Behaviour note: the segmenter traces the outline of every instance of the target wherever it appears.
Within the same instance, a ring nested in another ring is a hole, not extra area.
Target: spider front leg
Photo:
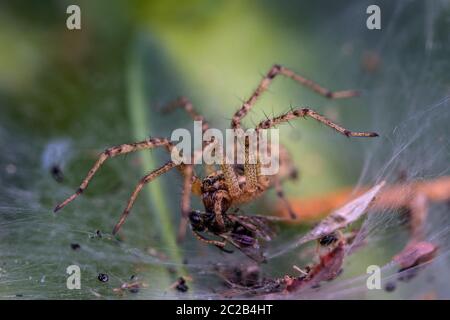
[[[245,117],[261,95],[266,91],[267,91],[274,78],[278,75],[283,75],[292,79],[304,86],[329,99],[336,99],[353,97],[359,94],[357,91],[353,90],[338,91],[334,92],[321,86],[315,82],[295,73],[291,70],[280,65],[274,65],[260,82],[258,86],[251,96],[244,103],[238,111],[234,115],[231,122],[231,128],[239,128],[241,120]]]
[[[201,195],[201,180],[196,177],[193,173],[193,164],[182,164],[179,168],[184,177],[181,205],[181,216],[178,228],[177,238],[177,242],[180,243],[184,238],[186,233],[186,229],[188,224],[188,214],[190,211],[191,197],[192,193],[199,196]],[[203,153],[199,151],[196,151],[191,159],[191,163],[195,163],[197,159],[201,158]]]
[[[237,176],[233,166],[229,164],[223,163],[221,166],[222,171],[224,175],[224,178],[228,188],[228,191],[231,197],[235,199],[239,198],[239,197],[243,192],[243,191],[239,185],[238,177]]]
[[[179,166],[180,170],[184,177],[181,205],[181,216],[178,228],[177,238],[177,242],[181,242],[184,238],[186,233],[186,229],[188,224],[188,213],[190,212],[191,196],[193,192],[196,196],[201,196],[201,180],[196,177],[193,173],[193,166],[192,164],[197,162],[197,160],[203,156],[203,151],[196,151],[191,159],[191,164],[183,164]],[[205,142],[204,147],[210,144],[212,142]]]
[[[166,164],[143,177],[138,184],[132,194],[125,209],[122,214],[118,222],[115,226],[112,232],[113,234],[117,233],[125,221],[128,216],[135,201],[138,195],[144,186],[159,176],[167,172],[177,166],[174,162],[170,161],[166,163]]]
[[[246,136],[245,143],[245,155],[244,174],[246,178],[245,191],[251,193],[256,191],[258,186],[258,177],[260,173],[260,163],[257,157],[257,146],[250,145],[250,138]],[[256,143],[253,140],[252,143]]]
[[[223,216],[225,211],[229,208],[225,208],[223,207],[225,202],[231,203],[229,202],[231,202],[226,191],[217,191],[215,197],[214,208],[215,220],[220,229],[225,229],[225,224]]]
[[[256,130],[267,129],[286,122],[290,120],[302,117],[310,117],[320,122],[333,129],[339,133],[348,137],[376,137],[379,135],[374,132],[359,132],[351,131],[335,123],[311,109],[307,108],[298,108],[277,117],[270,119],[265,120],[260,123],[256,128]]]
[[[202,131],[205,132],[209,127],[209,125],[202,115],[199,114],[194,108],[192,102],[187,98],[185,97],[181,97],[176,100],[171,102],[161,109],[163,113],[168,113],[173,111],[177,108],[180,108],[186,111],[191,118],[196,121],[202,121]]]
[[[125,144],[120,145],[109,148],[102,152],[94,165],[89,171],[87,175],[79,187],[76,192],[55,207],[54,212],[56,212],[64,207],[73,200],[80,195],[87,188],[90,181],[99,169],[107,159],[120,155],[147,149],[151,149],[157,147],[165,146],[169,152],[173,146],[171,142],[167,139],[163,138],[152,138],[147,140],[135,143]]]

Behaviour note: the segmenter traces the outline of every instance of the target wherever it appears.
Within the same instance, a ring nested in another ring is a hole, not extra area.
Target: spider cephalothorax
[[[123,213],[115,227],[113,233],[117,232],[125,221],[139,193],[145,184],[174,168],[178,168],[184,178],[181,206],[181,220],[178,238],[183,238],[186,224],[190,223],[194,233],[201,241],[214,245],[224,250],[225,244],[230,243],[257,261],[263,260],[258,239],[271,240],[271,233],[267,225],[267,218],[256,216],[247,216],[228,213],[231,207],[250,202],[262,195],[267,190],[273,187],[287,207],[293,219],[295,216],[283,194],[281,183],[285,180],[295,178],[297,174],[287,151],[280,144],[279,169],[276,174],[268,175],[262,174],[263,164],[247,161],[252,155],[245,139],[245,164],[241,165],[222,163],[219,170],[208,165],[209,172],[203,180],[195,174],[193,164],[202,154],[194,154],[190,163],[170,161],[143,177],[133,192]],[[329,99],[347,98],[357,96],[357,91],[349,90],[333,92],[307,79],[280,65],[274,65],[263,78],[256,89],[232,117],[231,128],[235,131],[241,128],[241,120],[247,115],[262,93],[266,91],[276,75],[283,75]],[[76,192],[56,207],[55,212],[69,203],[83,192],[96,172],[108,158],[140,150],[162,147],[171,152],[175,147],[173,142],[165,138],[152,138],[139,142],[119,145],[106,149],[100,156]],[[293,109],[279,116],[264,120],[255,127],[255,131],[269,129],[294,119],[310,117],[348,137],[374,137],[378,134],[371,132],[354,132],[340,126],[309,108],[302,107]],[[169,110],[179,107],[185,110],[194,120],[202,121],[202,132],[206,131],[210,126],[202,116],[195,112],[190,101],[181,97],[164,110]],[[190,207],[191,194],[200,196],[204,205],[205,212],[192,211]],[[200,233],[207,233],[217,236],[219,240],[208,239]],[[212,140],[203,144],[203,149],[213,142]]]
[[[204,205],[206,211],[213,213],[215,212],[215,206],[220,206],[222,214],[226,212],[229,208],[231,204],[232,200],[228,193],[228,189],[224,177],[223,173],[220,171],[216,171],[208,176],[202,180],[201,195],[202,201]]]

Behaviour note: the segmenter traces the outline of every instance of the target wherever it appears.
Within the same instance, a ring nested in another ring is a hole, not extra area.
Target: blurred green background
[[[182,182],[177,172],[171,172],[152,183],[140,197],[118,240],[108,235],[141,175],[163,163],[168,155],[155,151],[115,158],[102,168],[84,195],[56,216],[51,213],[53,206],[75,190],[100,151],[108,146],[145,139],[149,136],[170,136],[173,129],[181,127],[192,129],[192,121],[181,111],[164,117],[158,110],[161,105],[181,95],[189,97],[200,112],[217,128],[227,128],[233,113],[274,63],[282,64],[334,90],[362,89],[363,97],[347,100],[329,101],[286,79],[277,79],[244,122],[250,126],[269,114],[279,114],[294,106],[308,106],[352,129],[390,133],[397,121],[419,106],[433,103],[448,94],[450,85],[448,68],[450,19],[448,2],[444,1],[376,1],[382,11],[382,30],[368,30],[366,8],[372,1],[128,1],[17,1],[0,4],[0,133],[1,141],[0,298],[118,298],[112,290],[136,274],[149,285],[136,295],[126,293],[125,298],[157,298],[187,296],[168,288],[182,274],[193,274],[191,297],[214,297],[214,286],[204,282],[210,275],[205,266],[215,260],[232,262],[239,258],[221,255],[198,243],[189,235],[180,247],[174,243]],[[281,128],[281,140],[291,152],[300,172],[300,180],[286,184],[287,194],[292,197],[316,195],[356,183],[371,149],[381,145],[393,146],[396,141],[383,138],[371,140],[346,139],[312,121],[299,120]],[[363,257],[362,264],[350,267],[350,275],[364,273],[364,266],[371,261],[386,263],[400,245],[386,248],[382,246]],[[65,268],[71,264],[80,265],[83,273],[82,290],[67,290]],[[66,9],[72,3],[81,7],[81,30],[68,30]],[[269,214],[276,200],[272,192],[258,203],[243,208],[246,212]],[[269,264],[267,272],[280,276],[291,271],[292,257]],[[60,166],[64,175],[63,182],[56,182],[50,173],[53,165]],[[305,229],[301,226],[285,228],[285,235],[292,235]],[[96,277],[99,272],[110,274],[109,283],[100,283]],[[366,167],[364,182],[372,182],[376,175],[368,176]],[[103,232],[103,238],[92,236],[97,229]],[[71,250],[72,243],[80,244],[81,250]],[[192,206],[202,208],[196,199]],[[194,262],[186,265],[186,258]]]

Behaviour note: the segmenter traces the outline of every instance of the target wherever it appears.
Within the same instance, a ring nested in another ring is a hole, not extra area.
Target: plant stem
[[[149,105],[147,97],[144,91],[144,79],[143,70],[145,69],[142,62],[142,58],[140,42],[136,41],[130,52],[127,68],[127,89],[128,109],[133,138],[137,141],[145,139],[151,131],[148,120],[147,109]],[[154,226],[158,226],[159,235],[171,261],[177,265],[177,271],[180,276],[187,274],[182,266],[182,260],[180,252],[175,239],[175,232],[171,218],[171,213],[168,207],[160,180],[157,179],[145,187],[146,196],[154,221]],[[143,152],[138,154],[141,158],[141,170],[143,175],[159,167],[152,156],[150,152]],[[165,276],[169,281],[167,270],[166,269]]]

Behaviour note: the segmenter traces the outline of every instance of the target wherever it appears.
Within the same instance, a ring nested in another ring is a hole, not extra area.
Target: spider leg
[[[287,209],[291,219],[295,219],[298,217],[297,216],[289,202],[285,197],[284,194],[280,179],[276,177],[274,183],[277,196],[279,197]]]
[[[232,165],[224,163],[222,165],[221,163],[221,168],[224,175],[225,183],[227,184],[228,190],[229,193],[232,198],[238,198],[242,193],[243,192],[239,185],[238,177],[237,176]]]
[[[278,75],[283,75],[294,80],[300,84],[308,88],[325,97],[330,99],[347,98],[357,96],[358,92],[353,90],[337,91],[333,92],[306,78],[296,73],[291,70],[280,65],[274,65],[260,82],[258,86],[248,100],[246,100],[239,110],[234,115],[231,122],[231,128],[239,128],[241,120],[246,116],[263,92],[267,91],[274,78]]]
[[[185,97],[181,97],[171,102],[162,108],[162,112],[164,113],[168,113],[173,111],[177,108],[180,108],[185,110],[193,120],[198,121],[202,121],[202,131],[205,132],[209,127],[209,125],[202,115],[201,115],[193,108],[193,104],[192,103],[188,98]]]
[[[249,143],[245,142],[245,155],[244,174],[246,178],[245,189],[246,192],[254,192],[257,190],[258,182],[258,178],[260,169],[260,165],[259,161],[256,157],[257,150],[256,148],[252,149],[250,146],[250,141]],[[251,149],[254,152],[250,152]]]
[[[212,240],[207,238],[203,236],[199,233],[197,231],[193,231],[193,232],[197,239],[207,244],[215,245],[216,246],[220,248],[224,248],[226,244],[226,241]]]
[[[116,234],[125,221],[128,216],[133,205],[138,195],[144,186],[145,185],[153,180],[159,176],[167,172],[177,166],[174,162],[170,161],[166,163],[166,164],[144,176],[140,181],[136,187],[128,201],[128,203],[120,218],[118,222],[115,226],[112,233]]]
[[[107,159],[120,155],[138,151],[141,150],[164,146],[170,151],[173,147],[172,143],[168,139],[164,138],[152,138],[141,142],[126,144],[110,147],[100,154],[99,158],[93,166],[89,171],[87,175],[75,193],[59,204],[55,207],[54,212],[56,212],[61,209],[80,195],[87,188],[90,181],[98,170],[103,164]]]
[[[193,165],[186,165],[183,171],[184,177],[183,189],[182,193],[181,206],[181,216],[178,230],[177,241],[180,242],[184,239],[186,233],[186,229],[188,222],[188,214],[190,210],[191,198],[192,191],[194,179],[192,178],[197,178],[193,174]]]
[[[294,119],[301,117],[310,117],[320,122],[333,129],[339,133],[344,135],[348,137],[376,137],[379,135],[374,132],[357,132],[351,131],[335,123],[311,109],[307,108],[298,108],[277,117],[270,119],[262,121],[256,128],[255,130],[268,129],[277,125],[288,121]]]
[[[223,217],[223,210],[222,203],[225,198],[226,200],[227,195],[226,192],[222,191],[217,191],[216,194],[214,206],[214,210],[216,221],[217,224],[222,228],[226,227],[225,226],[224,220]]]
[[[192,193],[196,195],[201,196],[202,192],[201,189],[202,185],[202,181],[197,177],[193,173],[193,165],[197,160],[203,156],[203,151],[196,150],[192,156],[190,165],[183,164],[179,167],[184,177],[181,205],[181,211],[182,213],[178,228],[177,241],[180,242],[184,239],[186,232],[186,228],[188,224],[188,214],[190,210],[191,198],[190,198]],[[213,142],[211,141],[209,142],[204,142],[203,148]]]
[[[279,152],[280,170],[278,175],[276,176],[280,178],[280,182],[285,179],[296,180],[299,178],[299,174],[298,170],[295,166],[292,159],[290,154],[286,148],[282,145],[280,143],[279,148]]]
[[[202,194],[201,190],[202,182],[199,178],[194,175],[193,170],[193,165],[187,165],[183,164],[179,167],[184,177],[183,189],[182,193],[181,206],[181,216],[178,228],[177,242],[181,242],[184,238],[186,233],[186,228],[188,224],[188,214],[190,210],[191,198],[192,193],[199,196]],[[200,151],[196,151],[191,159],[191,163],[196,163],[196,159],[202,157],[203,153]]]
[[[178,108],[185,110],[191,118],[195,121],[202,121],[202,133],[209,129],[210,125],[209,124],[202,115],[197,112],[194,108],[192,103],[187,97],[181,97],[169,103],[161,109],[163,113],[168,113],[173,111]],[[205,165],[205,172],[207,176],[215,171],[213,165]],[[203,149],[211,142],[203,141]],[[194,163],[196,162],[191,162]]]
[[[255,159],[249,159],[257,153],[257,151],[249,151],[250,148],[246,148],[245,158],[246,162],[244,166],[244,174],[246,178],[246,182],[244,186],[246,192],[255,192],[262,182],[259,178],[261,175],[261,163],[259,157]],[[298,177],[298,173],[293,164],[289,154],[285,148],[281,145],[279,145],[279,161],[280,169],[277,175],[273,176],[273,182],[277,183],[278,179],[279,188],[276,190],[279,195],[281,188],[281,182],[286,179],[295,179]],[[260,140],[258,140],[258,148],[261,148]],[[288,208],[290,208],[286,200],[280,198],[286,203]],[[291,217],[293,217],[291,208],[289,210]],[[265,147],[270,149],[270,144]],[[260,139],[259,135],[257,139]],[[257,150],[255,147],[253,150]]]

